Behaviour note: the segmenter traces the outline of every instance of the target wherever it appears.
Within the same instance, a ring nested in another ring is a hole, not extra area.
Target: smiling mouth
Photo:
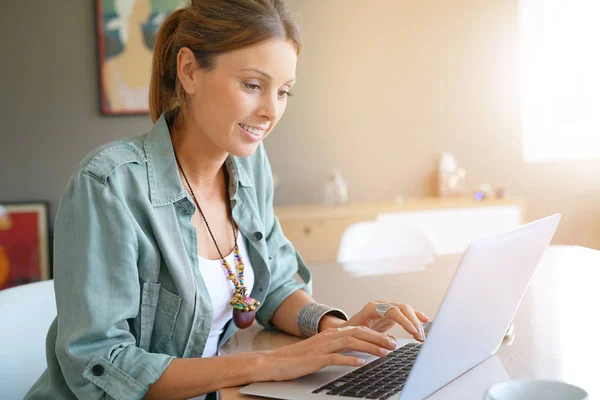
[[[266,129],[261,129],[249,126],[249,125],[244,124],[240,123],[239,126],[246,131],[255,136],[259,137],[263,135],[265,133]]]

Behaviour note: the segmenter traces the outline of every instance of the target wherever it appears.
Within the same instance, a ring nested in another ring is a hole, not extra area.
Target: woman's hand
[[[422,324],[429,321],[429,317],[419,311],[415,311],[410,305],[384,301],[368,302],[360,312],[351,317],[349,321],[345,322],[338,326],[365,326],[379,332],[386,332],[397,323],[400,325],[418,341],[424,341],[425,336]],[[382,317],[375,308],[375,303],[380,303],[380,305],[388,305],[392,306]]]
[[[312,337],[294,344],[263,352],[263,362],[259,364],[257,374],[258,381],[278,381],[289,380],[310,374],[330,365],[357,366],[364,364],[364,359],[359,357],[343,355],[338,353],[349,351],[365,352],[378,357],[386,356],[388,352],[396,348],[396,341],[389,336],[363,326],[348,326],[341,328],[330,328]]]

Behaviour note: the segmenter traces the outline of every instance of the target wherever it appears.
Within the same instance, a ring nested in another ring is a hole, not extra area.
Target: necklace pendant
[[[255,319],[255,311],[258,306],[260,306],[260,302],[259,302],[252,298],[247,296],[245,297],[237,292],[230,303],[234,309],[233,312],[233,320],[236,326],[240,329],[245,329],[251,326]]]
[[[235,308],[234,307],[233,314],[233,320],[236,326],[240,329],[245,329],[251,326],[255,319],[255,311],[245,311]]]

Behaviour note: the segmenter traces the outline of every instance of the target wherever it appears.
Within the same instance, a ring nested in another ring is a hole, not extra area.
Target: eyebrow
[[[272,76],[271,76],[265,72],[258,69],[250,68],[246,69],[240,69],[240,71],[250,71],[255,72],[263,76],[269,80],[273,80]],[[296,78],[295,78],[288,80],[286,83],[296,82]]]

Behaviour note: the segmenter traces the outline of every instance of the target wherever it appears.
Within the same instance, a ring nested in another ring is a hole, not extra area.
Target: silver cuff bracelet
[[[318,303],[309,303],[302,308],[298,314],[297,319],[297,325],[302,335],[307,338],[317,334],[318,330],[319,324],[323,316],[330,314],[345,320],[349,320],[348,316],[341,310]]]

